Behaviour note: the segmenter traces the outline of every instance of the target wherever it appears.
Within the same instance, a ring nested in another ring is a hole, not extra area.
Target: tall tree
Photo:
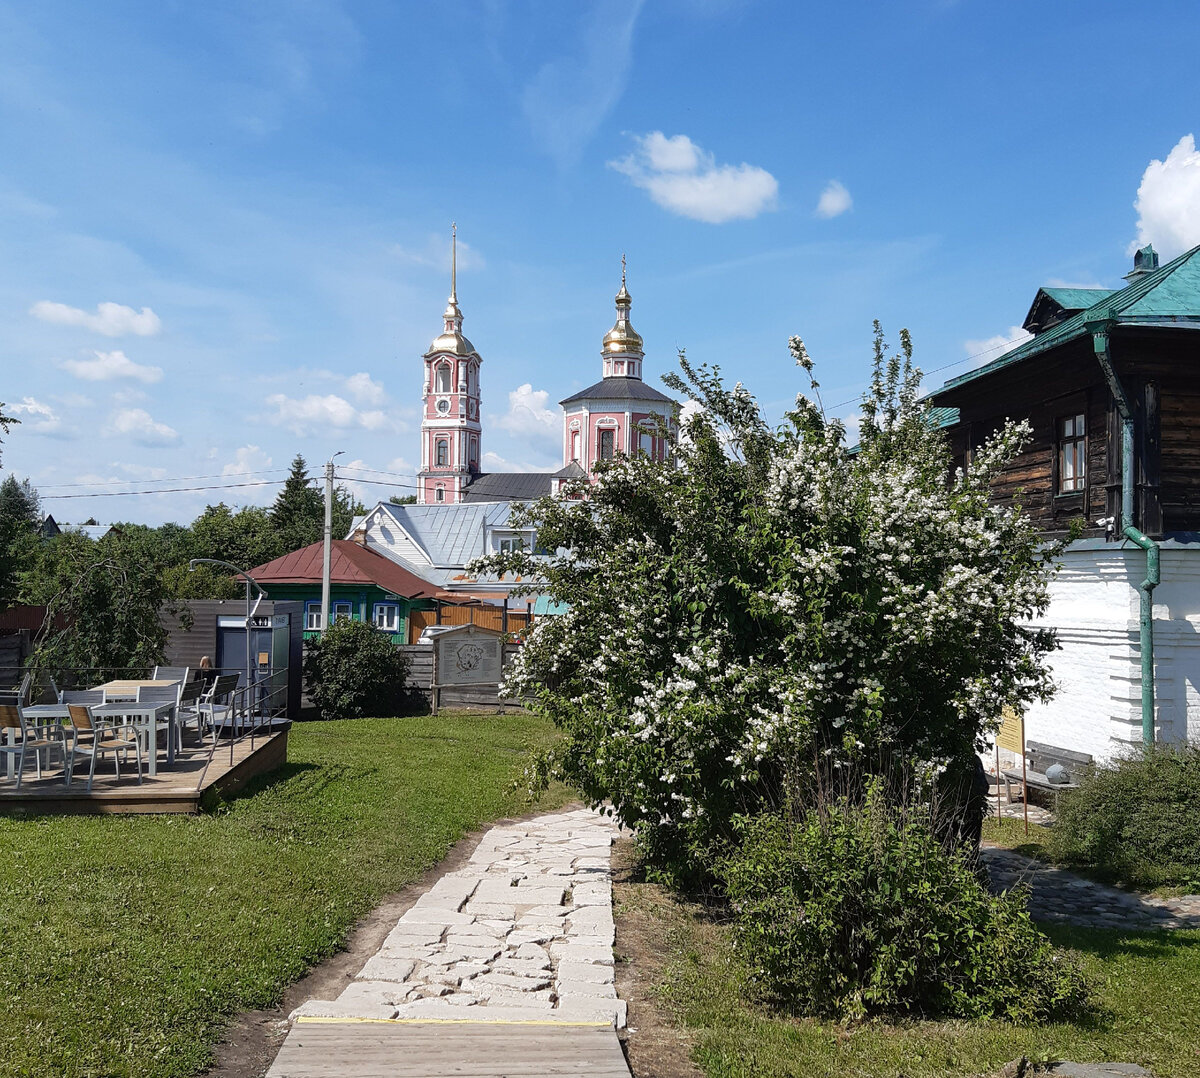
[[[324,520],[324,507],[321,493],[310,483],[305,458],[298,453],[292,463],[289,476],[270,511],[271,522],[278,532],[286,550],[293,550],[317,541],[322,537]]]
[[[15,476],[9,475],[0,484],[0,604],[10,603],[16,600],[18,589],[18,574],[28,567],[34,553],[40,516],[40,506],[38,496],[28,479],[18,482]]]

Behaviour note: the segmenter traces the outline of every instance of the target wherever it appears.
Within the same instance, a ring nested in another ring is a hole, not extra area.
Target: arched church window
[[[436,465],[440,467],[444,467],[448,465],[449,448],[447,439],[437,439],[435,446],[435,457]]]
[[[613,459],[615,450],[615,430],[610,428],[600,430],[598,442],[598,458],[602,460],[609,460]]]
[[[435,501],[439,503],[443,502],[445,498],[444,486],[438,485],[435,490]]]
[[[570,438],[571,444],[571,460],[578,462],[580,458],[580,432],[576,430],[571,432]]]
[[[436,369],[436,392],[445,393],[451,392],[451,369],[449,364],[440,364]]]
[[[652,431],[645,428],[640,428],[638,434],[638,451],[650,457],[654,457],[654,435]]]
[[[478,439],[473,436],[470,440],[469,461],[471,470],[474,471],[478,469]]]

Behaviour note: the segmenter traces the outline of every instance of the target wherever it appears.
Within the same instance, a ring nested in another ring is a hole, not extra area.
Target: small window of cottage
[[[1058,493],[1071,493],[1082,490],[1086,485],[1086,416],[1078,414],[1058,420]]]

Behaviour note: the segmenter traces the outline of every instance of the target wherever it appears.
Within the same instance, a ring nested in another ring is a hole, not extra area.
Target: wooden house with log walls
[[[1056,628],[1061,648],[1050,660],[1059,691],[1051,702],[1033,707],[1027,717],[1027,738],[1088,753],[1101,761],[1142,740],[1200,739],[1200,246],[1161,266],[1152,246],[1139,250],[1122,290],[1043,287],[1037,292],[1024,324],[1033,337],[989,364],[948,382],[930,396],[958,463],[966,463],[979,445],[1008,418],[1028,420],[1033,439],[993,486],[996,499],[1019,502],[1048,536],[1064,536],[1076,520],[1083,536],[1067,547],[1044,624]]]

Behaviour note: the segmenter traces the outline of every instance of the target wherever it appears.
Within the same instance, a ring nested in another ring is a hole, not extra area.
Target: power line
[[[960,360],[945,364],[929,371],[922,371],[922,377],[939,373],[943,371],[966,363],[1000,349],[1008,350],[1016,346],[1016,341],[1004,341]],[[830,411],[840,408],[848,404],[856,403],[861,400],[862,393],[855,397],[830,406]]]
[[[39,495],[40,500],[51,500],[148,495],[167,493],[189,492],[271,486],[283,486],[285,481],[281,480],[262,480],[253,482],[185,487],[164,488],[149,490],[103,491],[88,493],[48,495]]]
[[[101,484],[136,483],[174,483],[213,478],[234,478],[246,476],[265,475],[284,471],[288,469],[263,469],[265,470],[224,473],[215,473],[207,475],[177,477],[154,479],[123,479],[99,480],[95,483],[74,483],[50,484],[48,488],[39,487],[39,492],[43,489],[69,489],[79,487],[89,487]]]

